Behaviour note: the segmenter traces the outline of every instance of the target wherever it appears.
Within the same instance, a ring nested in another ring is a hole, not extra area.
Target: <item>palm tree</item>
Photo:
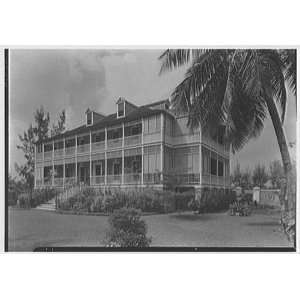
[[[286,177],[286,190],[284,200],[284,213],[282,219],[284,224],[291,223],[295,213],[295,200],[292,194],[291,183],[293,179],[292,166],[287,144],[282,125],[284,121],[287,100],[287,96],[285,84],[288,83],[293,93],[296,94],[296,50],[246,49],[170,49],[163,52],[159,58],[162,62],[161,73],[187,64],[188,68],[183,81],[176,87],[171,96],[172,102],[175,110],[183,111],[188,113],[188,124],[191,128],[201,126],[203,130],[216,131],[220,124],[225,125],[225,138],[233,153],[241,149],[251,138],[259,136],[263,129],[265,120],[268,114],[271,118],[277,138]],[[296,226],[292,223],[291,228]]]

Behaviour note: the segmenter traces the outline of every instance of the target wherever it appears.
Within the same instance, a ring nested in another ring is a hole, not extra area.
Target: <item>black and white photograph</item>
[[[6,98],[8,109],[8,170],[6,202],[7,210],[7,251],[165,251],[226,251],[231,250],[296,251],[296,90],[297,48],[234,48],[134,48],[130,47],[112,48],[98,47],[16,48],[5,48]]]

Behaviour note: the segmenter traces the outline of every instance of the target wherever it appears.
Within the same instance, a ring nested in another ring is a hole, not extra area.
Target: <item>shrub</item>
[[[35,207],[41,204],[45,203],[55,197],[56,193],[55,189],[49,188],[43,188],[45,189],[40,189],[33,191],[32,196],[30,200],[30,207]]]
[[[30,197],[29,193],[22,193],[18,195],[18,198],[17,203],[18,207],[23,208],[30,208]]]
[[[60,203],[60,209],[65,210],[85,211],[92,212],[103,212],[111,214],[114,210],[122,208],[132,208],[139,209],[144,212],[168,213],[176,210],[176,208],[183,209],[187,209],[187,204],[191,197],[191,193],[177,193],[170,191],[156,190],[148,188],[147,189],[123,190],[119,189],[106,191],[105,193],[91,189],[84,189],[66,200]]]
[[[115,211],[109,218],[109,224],[110,226],[105,243],[109,247],[149,247],[151,240],[151,238],[146,237],[147,229],[145,221],[141,220],[141,216],[140,211],[130,208],[123,208]]]
[[[200,213],[218,212],[223,210],[227,210],[229,207],[230,203],[232,203],[235,199],[235,193],[231,192],[227,193],[226,194],[224,190],[212,189],[214,190],[204,189],[202,192],[200,197],[196,197],[189,202],[189,206],[192,210],[197,211]]]
[[[13,191],[8,191],[7,197],[8,201],[8,206],[15,206],[17,204],[18,196],[17,192]]]

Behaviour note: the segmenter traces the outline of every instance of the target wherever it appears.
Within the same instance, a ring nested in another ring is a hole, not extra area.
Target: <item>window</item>
[[[96,176],[101,176],[102,174],[102,164],[98,164],[98,166],[97,164],[95,170]]]
[[[70,139],[65,141],[65,147],[67,148],[76,146],[75,145],[75,139]]]
[[[223,177],[224,175],[224,165],[222,161],[218,161],[218,176]]]
[[[87,125],[92,125],[92,112],[88,112],[87,115]]]
[[[211,174],[213,175],[217,175],[217,160],[215,158],[211,158],[210,163],[211,161]]]
[[[122,102],[118,104],[118,117],[123,117],[125,114],[125,102]]]
[[[116,128],[118,129],[114,129],[107,131],[107,138],[108,140],[113,139],[115,139],[122,138],[123,132],[122,128]]]

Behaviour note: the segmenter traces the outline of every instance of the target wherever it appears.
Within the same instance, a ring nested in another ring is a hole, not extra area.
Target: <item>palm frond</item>
[[[201,56],[206,50],[202,49],[167,49],[167,50],[163,52],[159,58],[162,62],[160,72],[160,74],[168,70],[172,70],[181,66],[187,64],[191,62],[195,59]]]
[[[297,80],[297,50],[295,49],[286,49],[284,50],[280,50],[279,52],[283,63],[285,68],[284,72],[285,80],[288,82],[289,86],[294,94],[295,96],[296,94]]]

